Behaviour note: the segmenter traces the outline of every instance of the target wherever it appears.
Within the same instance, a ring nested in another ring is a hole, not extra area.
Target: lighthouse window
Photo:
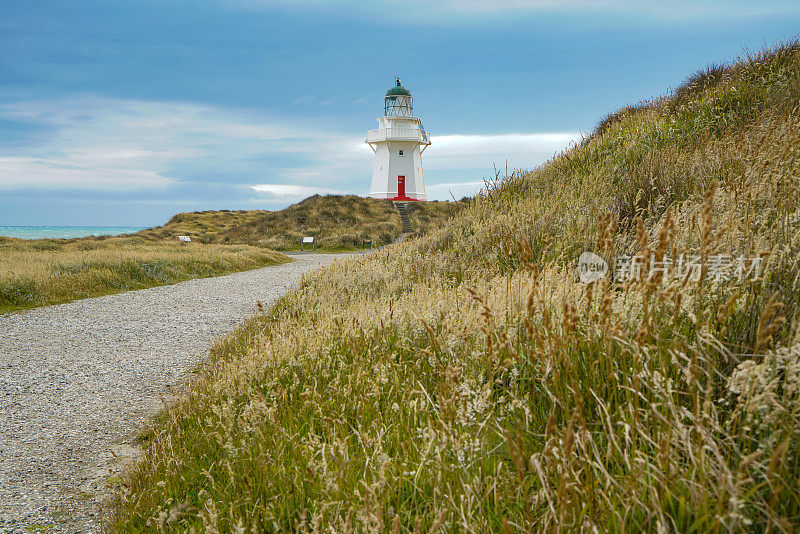
[[[403,150],[399,150],[399,156],[403,156],[404,155],[404,151]]]

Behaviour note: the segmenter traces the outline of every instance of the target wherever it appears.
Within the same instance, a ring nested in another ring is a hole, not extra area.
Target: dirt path
[[[182,283],[90,299],[0,316],[0,533],[40,531],[57,532],[99,532],[98,504],[108,480],[136,453],[132,440],[170,396],[170,387],[180,382],[206,354],[211,344],[253,313],[257,299],[266,304],[285,293],[303,274],[333,261],[338,255],[310,254],[296,255],[293,263],[219,277],[193,280]]]

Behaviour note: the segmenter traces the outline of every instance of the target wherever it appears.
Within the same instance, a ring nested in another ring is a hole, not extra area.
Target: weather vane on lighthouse
[[[421,154],[431,144],[428,133],[424,130],[420,118],[414,117],[412,111],[412,97],[410,92],[401,85],[400,79],[396,77],[396,85],[387,92],[385,98],[384,116],[377,119],[379,128],[367,132],[366,142],[373,150],[375,154],[371,187],[369,196],[373,198],[388,199],[399,201],[426,200],[422,168]]]

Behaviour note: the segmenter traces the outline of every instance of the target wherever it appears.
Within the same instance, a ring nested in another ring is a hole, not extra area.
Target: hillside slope
[[[279,211],[252,210],[246,211],[214,211],[183,213],[176,215],[165,226],[144,231],[139,234],[150,239],[173,238],[178,235],[190,235],[192,239],[207,243],[249,244],[282,251],[299,249],[303,236],[316,236],[318,250],[349,250],[361,248],[364,240],[372,240],[375,247],[395,241],[402,231],[400,217],[390,201],[377,200],[351,195],[315,195]],[[410,217],[416,233],[425,233],[433,220],[439,221],[454,216],[466,204],[450,202],[410,202]]]
[[[219,346],[202,376],[149,436],[149,447],[119,492],[114,529],[122,532],[161,526],[166,532],[195,528],[313,531],[574,531],[792,531],[800,528],[800,332],[798,328],[800,272],[800,46],[788,45],[698,74],[672,95],[613,114],[588,140],[537,169],[508,178],[477,199],[461,215],[425,237],[326,269]],[[577,258],[587,250],[609,262],[610,275],[589,285],[579,283]]]
[[[186,235],[191,237],[193,241],[207,242],[219,233],[261,217],[271,212],[264,210],[217,210],[215,211],[204,211],[180,213],[173,216],[165,225],[140,231],[137,235],[150,240],[174,239],[179,235]]]

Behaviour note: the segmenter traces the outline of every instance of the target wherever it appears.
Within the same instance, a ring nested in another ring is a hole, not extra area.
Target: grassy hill
[[[206,242],[210,241],[219,233],[261,217],[270,212],[263,210],[220,210],[218,211],[204,211],[181,213],[175,215],[163,226],[143,230],[136,234],[149,240],[174,240],[180,235],[186,235],[191,237],[193,241]]]
[[[790,43],[752,57],[695,74],[673,94],[611,114],[586,141],[533,171],[515,174],[492,187],[452,220],[422,238],[327,268],[218,346],[202,375],[146,438],[147,449],[120,488],[112,527],[117,531],[212,529],[223,531],[593,531],[795,531],[800,528],[800,329],[800,46]],[[578,282],[578,256],[591,251],[610,264],[610,276],[588,285]]]
[[[350,195],[315,195],[279,211],[214,211],[183,213],[174,216],[165,226],[143,231],[139,234],[149,239],[173,238],[178,235],[187,235],[203,243],[230,243],[255,245],[283,251],[298,250],[303,236],[316,236],[318,250],[333,251],[360,249],[364,240],[372,240],[375,247],[393,242],[402,232],[400,216],[390,201],[382,201]],[[463,207],[465,203],[443,202],[411,202],[409,206],[409,214],[416,233],[424,233],[430,228],[432,221],[451,217]]]

